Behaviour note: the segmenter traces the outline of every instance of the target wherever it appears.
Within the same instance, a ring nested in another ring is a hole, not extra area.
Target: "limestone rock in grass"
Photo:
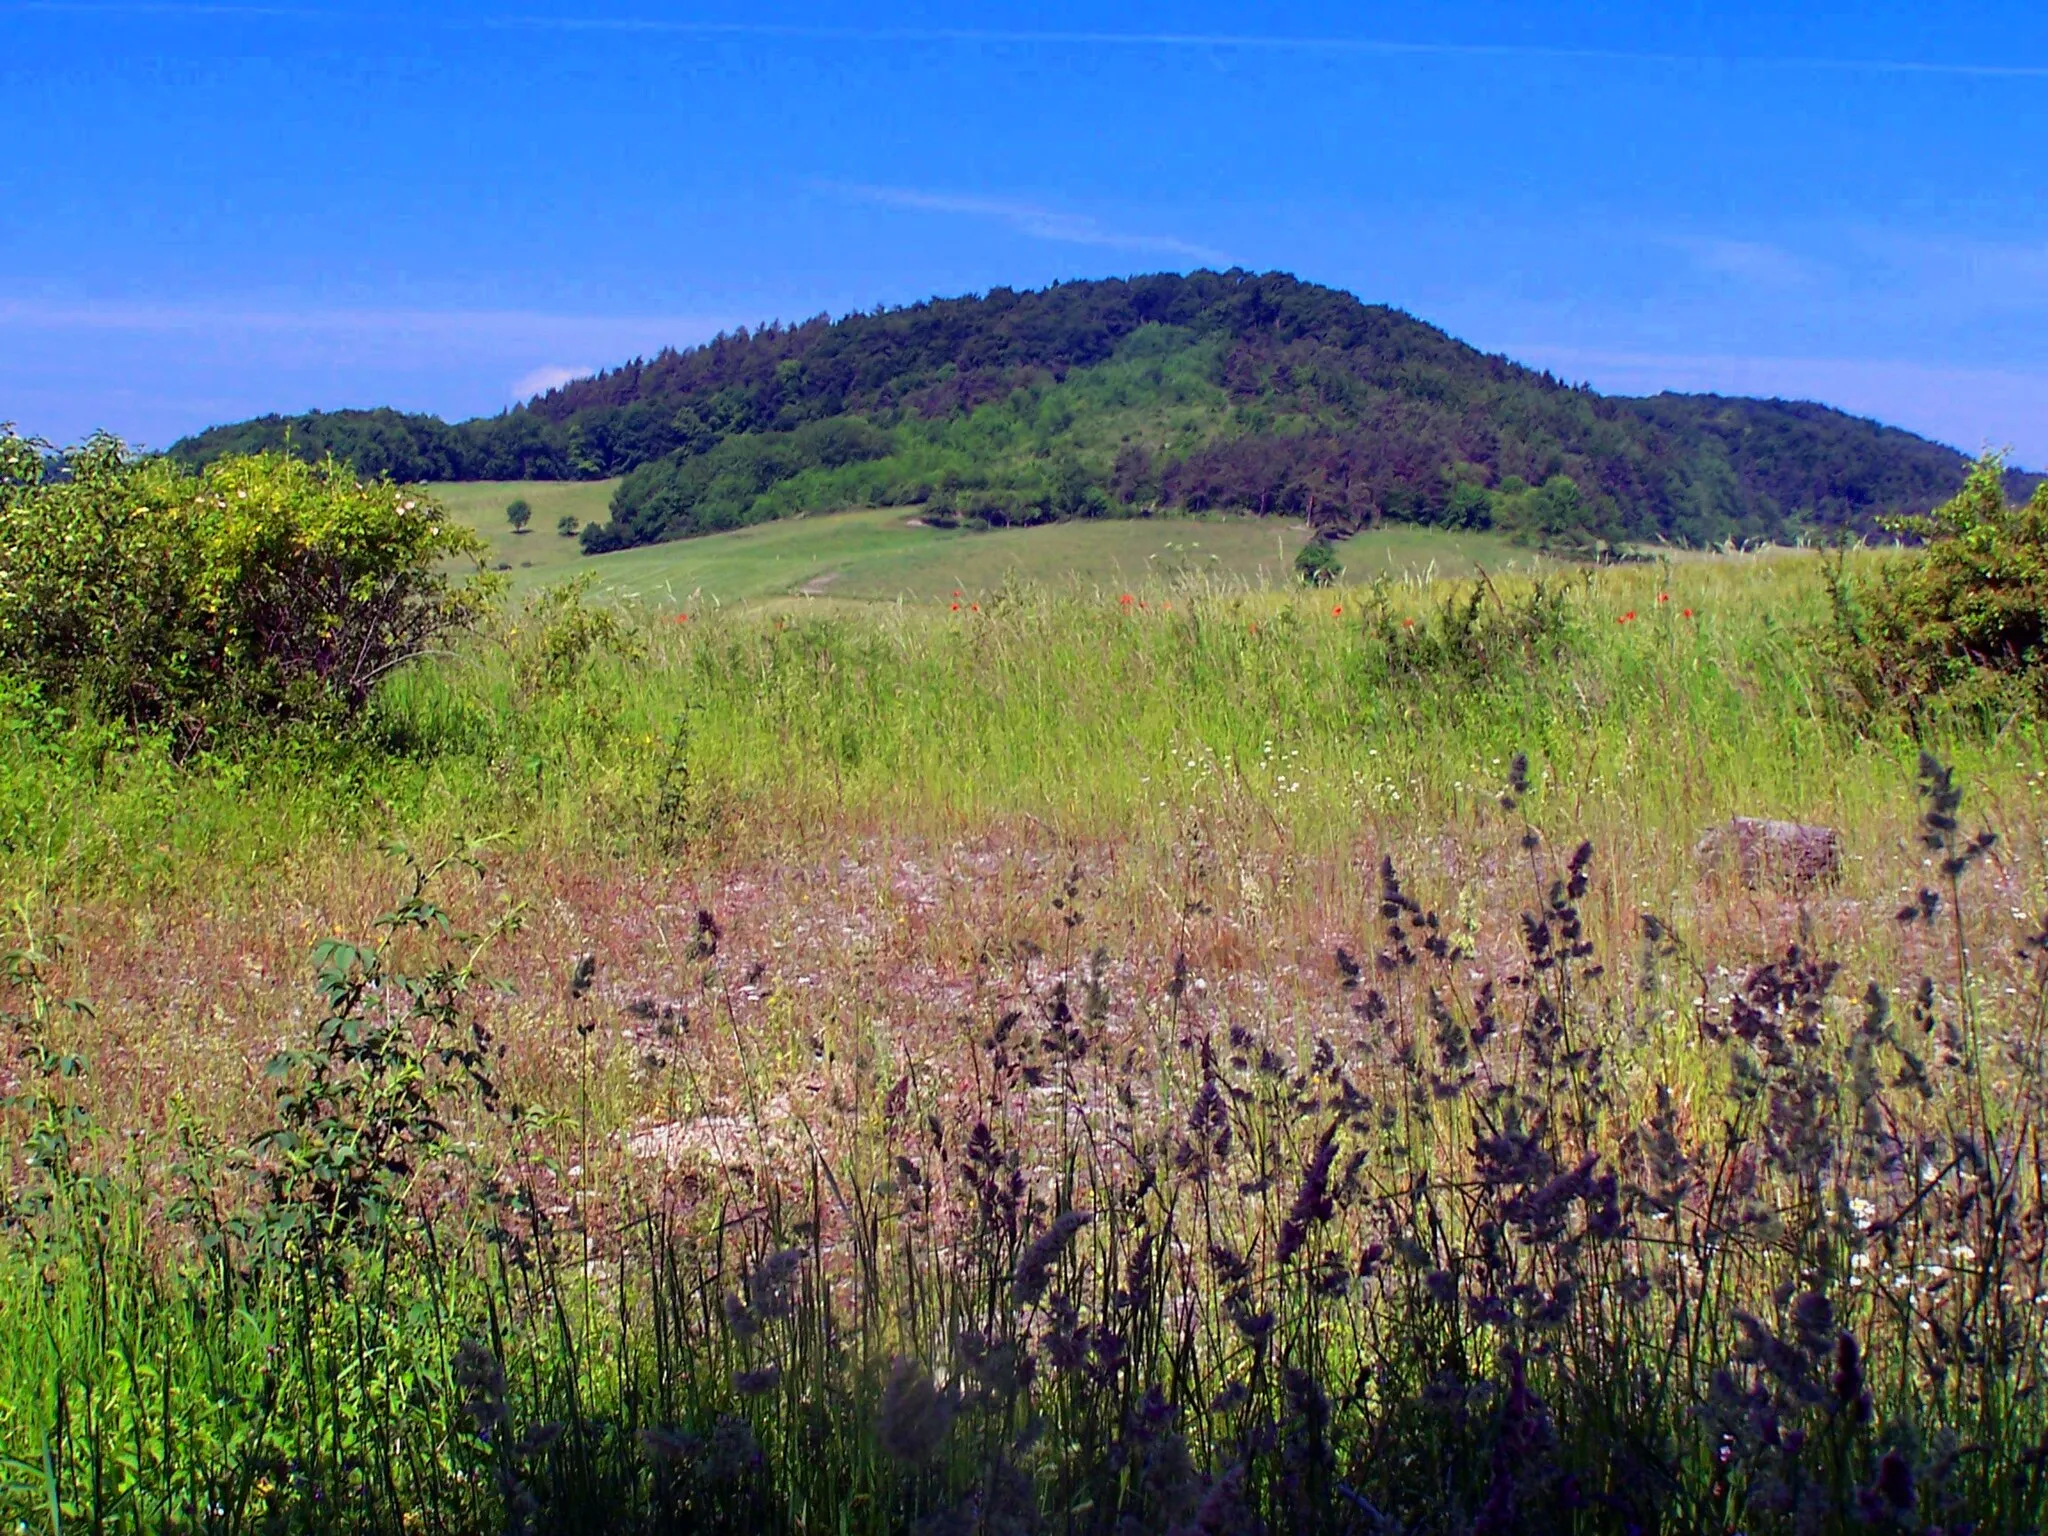
[[[748,1114],[711,1114],[684,1120],[661,1122],[625,1136],[626,1151],[636,1159],[657,1161],[671,1167],[692,1164],[730,1170],[758,1169],[788,1163],[796,1150],[787,1128],[794,1123],[788,1095],[776,1095],[761,1106],[759,1120]]]
[[[1733,867],[1746,888],[1769,885],[1801,890],[1835,882],[1840,877],[1842,858],[1840,833],[1830,827],[1739,816],[1708,830],[1695,847],[1696,856],[1708,871]]]

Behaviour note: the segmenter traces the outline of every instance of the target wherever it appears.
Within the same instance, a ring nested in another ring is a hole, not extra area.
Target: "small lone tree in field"
[[[1334,584],[1341,575],[1343,567],[1326,539],[1319,534],[1309,540],[1297,555],[1293,565],[1304,584],[1314,587],[1326,587]]]
[[[573,514],[563,514],[557,522],[557,534],[563,537],[574,537],[578,534],[580,526],[579,520]]]
[[[516,533],[521,534],[525,533],[533,515],[531,506],[524,498],[511,501],[506,510],[506,519]]]

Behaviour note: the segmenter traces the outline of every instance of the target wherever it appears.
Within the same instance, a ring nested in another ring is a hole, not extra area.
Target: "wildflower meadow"
[[[1780,552],[1372,587],[971,588],[919,608],[802,602],[619,609],[558,587],[383,681],[351,729],[199,742],[5,700],[0,787],[9,911],[0,1287],[0,1504],[16,1530],[58,1532],[2032,1532],[2048,1521],[2048,1152],[2048,851],[2040,722],[2025,710],[1879,708],[1829,657],[1841,592],[1898,557]],[[1710,831],[1741,815],[1826,828],[1840,854],[1804,873],[1711,858]]]

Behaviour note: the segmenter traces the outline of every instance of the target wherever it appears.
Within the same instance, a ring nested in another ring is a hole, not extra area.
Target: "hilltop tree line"
[[[225,457],[283,451],[310,462],[332,457],[368,477],[412,483],[488,480],[563,480],[602,478],[612,471],[578,458],[567,431],[523,407],[494,416],[452,424],[434,416],[385,408],[265,416],[203,432],[172,445],[167,456],[197,470]]]
[[[1685,543],[1779,537],[1804,527],[1872,529],[1881,514],[1927,509],[1961,485],[1967,461],[1948,447],[1819,406],[1702,396],[1612,399],[1474,349],[1409,315],[1283,275],[1227,271],[1063,284],[736,332],[561,386],[512,411],[455,425],[387,410],[275,417],[212,430],[175,446],[172,456],[200,465],[223,453],[282,447],[309,457],[331,453],[364,473],[414,481],[625,476],[609,522],[584,530],[593,551],[725,528],[793,512],[862,504],[922,503],[940,520],[1010,523],[1168,508],[1231,508],[1305,519],[1337,535],[1388,520],[1509,527],[1560,542],[1661,537]]]

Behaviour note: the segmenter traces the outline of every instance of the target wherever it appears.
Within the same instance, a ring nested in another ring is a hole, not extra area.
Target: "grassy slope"
[[[516,584],[547,579],[576,564],[582,556],[578,539],[557,534],[556,527],[563,514],[573,515],[582,523],[605,520],[616,481],[486,481],[436,484],[429,488],[458,521],[480,533],[492,548],[491,561],[509,566]],[[516,534],[504,518],[507,505],[523,497],[535,513],[527,533]]]
[[[519,591],[589,570],[607,592],[667,607],[699,600],[748,601],[800,593],[861,600],[948,601],[954,591],[981,596],[1010,581],[1116,589],[1154,586],[1195,574],[1228,584],[1285,585],[1306,530],[1288,521],[1228,516],[1101,521],[974,533],[917,526],[912,511],[871,509],[775,522],[723,534],[585,558],[575,542],[553,532],[559,515],[601,516],[612,482],[569,484],[492,482],[431,487],[457,518],[486,537]],[[1347,581],[1465,575],[1480,563],[1492,570],[1530,567],[1535,557],[1501,537],[1401,526],[1355,538],[1340,547]],[[515,536],[504,521],[503,507],[519,495],[535,507],[533,531]]]

